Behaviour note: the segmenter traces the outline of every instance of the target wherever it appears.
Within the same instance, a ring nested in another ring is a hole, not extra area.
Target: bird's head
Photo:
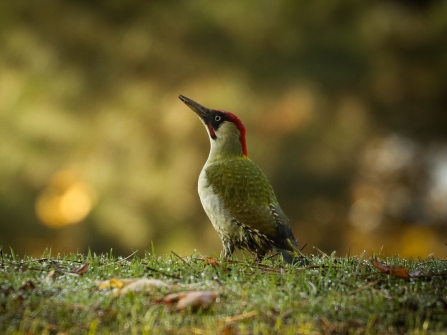
[[[211,146],[211,152],[219,155],[230,156],[248,156],[247,152],[245,136],[246,130],[240,119],[235,115],[229,112],[221,110],[209,109],[182,95],[178,98],[183,102],[197,114],[207,129],[210,138]]]

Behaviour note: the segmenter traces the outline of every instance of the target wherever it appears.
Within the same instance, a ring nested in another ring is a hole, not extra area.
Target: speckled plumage
[[[227,222],[223,227],[215,227],[223,240],[232,241],[233,247],[226,248],[225,254],[230,255],[235,247],[248,250],[262,256],[274,248],[290,249],[286,239],[295,240],[290,230],[287,218],[280,208],[273,190],[267,178],[259,167],[247,157],[237,157],[223,162],[210,164],[204,168],[208,183],[205,187],[209,187],[221,200],[225,209],[228,213]],[[227,225],[237,225],[236,232],[229,235]]]
[[[289,252],[293,253],[298,247],[296,240],[291,230],[288,219],[280,208],[272,187],[262,170],[252,161],[247,156],[245,141],[245,128],[236,116],[227,112],[208,109],[181,95],[180,99],[198,114],[205,126],[210,137],[211,149],[208,159],[199,176],[198,191],[204,209],[222,241],[225,257],[229,257],[236,248],[248,250],[261,258],[270,251],[276,249],[282,253],[285,261],[292,264],[293,258]]]

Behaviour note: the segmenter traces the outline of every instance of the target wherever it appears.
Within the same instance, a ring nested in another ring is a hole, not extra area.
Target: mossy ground
[[[175,255],[155,256],[147,252],[143,258],[132,255],[127,258],[116,258],[112,255],[52,255],[47,251],[41,258],[23,257],[3,252],[0,259],[0,334],[166,334],[293,334],[344,333],[348,334],[447,333],[447,261],[433,258],[422,260],[377,257],[380,261],[389,265],[408,267],[411,272],[421,271],[417,277],[406,279],[379,272],[366,257],[338,257],[321,254],[310,256],[311,265],[303,267],[285,266],[281,259],[268,259],[259,264],[248,258],[213,263],[196,254],[186,257]],[[177,311],[159,300],[169,293],[190,290],[212,290],[220,293],[216,303],[206,310],[189,310]],[[144,293],[131,293],[115,296],[108,290],[98,290],[97,281],[115,278],[143,278],[151,277],[163,280],[173,286]],[[76,268],[88,262],[88,270],[84,273]]]

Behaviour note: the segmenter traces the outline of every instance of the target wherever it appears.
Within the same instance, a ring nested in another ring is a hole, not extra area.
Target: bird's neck
[[[209,164],[221,161],[229,160],[239,158],[246,158],[245,140],[245,136],[241,137],[239,132],[236,127],[231,124],[218,128],[220,129],[216,134],[216,139],[210,138],[211,145],[210,152],[207,163]]]

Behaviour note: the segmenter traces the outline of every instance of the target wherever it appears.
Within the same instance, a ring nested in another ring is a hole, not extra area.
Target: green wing
[[[280,219],[285,226],[289,227],[287,219],[279,207],[273,190],[267,178],[260,168],[248,158],[238,158],[235,159],[213,164],[206,168],[206,173],[210,186],[223,200],[227,208],[235,219],[252,230],[257,229],[262,233],[272,238],[277,237],[279,227],[277,227],[278,219],[273,215],[270,205],[274,205],[279,215]]]

